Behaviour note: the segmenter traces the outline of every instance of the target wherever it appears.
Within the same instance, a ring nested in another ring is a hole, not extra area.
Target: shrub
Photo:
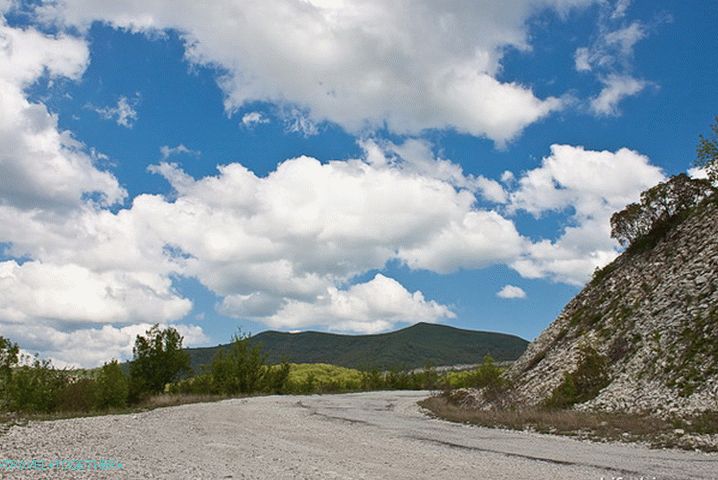
[[[58,395],[55,407],[55,410],[63,412],[88,412],[93,410],[95,406],[95,397],[97,389],[97,385],[95,380],[88,378],[80,378],[73,381],[70,380],[66,382],[63,388],[58,391]]]
[[[276,365],[269,369],[265,377],[265,383],[266,385],[265,390],[271,393],[277,394],[286,393],[288,388],[289,378],[291,368],[290,364],[286,362],[282,362],[280,365]]]
[[[96,380],[96,389],[94,398],[96,407],[100,409],[121,408],[127,405],[129,390],[129,381],[116,359],[103,365],[100,370]]]
[[[227,350],[220,350],[215,356],[210,367],[214,391],[221,394],[232,395],[243,393],[253,393],[260,390],[269,369],[266,363],[266,357],[262,354],[259,346],[249,347],[249,336],[239,333],[234,336],[231,344]]]
[[[183,373],[189,371],[190,360],[188,353],[182,350],[183,337],[173,328],[160,329],[157,323],[142,336],[137,335],[133,351],[133,360],[130,364],[131,394],[132,399],[137,400],[142,396],[148,393],[157,393],[162,392],[167,384],[175,380]]]
[[[26,365],[16,368],[12,373],[5,392],[7,408],[11,411],[48,413],[54,411],[58,405],[60,392],[65,388],[67,381],[63,372],[53,368],[50,361],[40,359],[36,357],[30,365]]]
[[[547,408],[567,408],[590,400],[596,397],[601,390],[607,386],[610,381],[608,373],[608,363],[606,357],[601,355],[590,345],[585,344],[581,348],[581,359],[576,369],[572,372],[565,374],[562,383],[553,391],[551,396],[544,403]]]
[[[18,364],[19,350],[18,345],[5,338],[0,335],[0,410],[7,408],[7,404],[9,400],[7,397],[8,388],[13,369]]]

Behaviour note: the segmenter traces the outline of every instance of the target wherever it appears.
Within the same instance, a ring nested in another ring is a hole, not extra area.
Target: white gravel
[[[111,472],[74,472],[50,471],[0,472],[0,478],[19,478],[223,479],[475,479],[610,479],[614,477],[654,479],[718,479],[718,455],[668,450],[655,450],[624,444],[595,444],[559,437],[465,426],[426,418],[415,404],[428,392],[375,392],[368,393],[318,396],[270,396],[167,408],[133,415],[108,416],[33,423],[24,427],[14,427],[0,438],[0,460],[57,459],[113,459],[123,464],[123,470]]]

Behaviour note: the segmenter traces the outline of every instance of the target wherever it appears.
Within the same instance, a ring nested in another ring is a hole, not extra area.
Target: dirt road
[[[46,478],[273,479],[488,479],[630,479],[718,479],[718,456],[687,452],[653,450],[629,445],[585,443],[566,438],[464,426],[426,418],[416,405],[416,401],[426,396],[426,392],[376,392],[344,395],[262,397],[160,409],[135,415],[110,416],[35,423],[25,427],[15,427],[0,439],[0,466],[20,460],[87,460],[109,459],[123,464],[121,470],[69,472],[58,467],[45,471],[0,471],[0,478]],[[66,464],[64,468],[79,468],[77,464]]]

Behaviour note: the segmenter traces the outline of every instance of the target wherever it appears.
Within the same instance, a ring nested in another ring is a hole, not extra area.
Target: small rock
[[[682,435],[685,434],[685,430],[683,429],[674,429],[674,433],[678,435]]]

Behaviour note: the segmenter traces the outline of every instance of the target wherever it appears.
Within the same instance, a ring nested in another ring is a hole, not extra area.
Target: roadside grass
[[[216,395],[194,394],[159,394],[148,397],[138,404],[121,408],[114,408],[88,411],[74,410],[58,411],[50,413],[26,413],[0,412],[0,436],[5,433],[13,426],[26,426],[29,422],[40,421],[49,421],[98,416],[135,414],[161,408],[190,404],[215,402],[232,398],[243,398],[238,396],[231,397]]]
[[[539,409],[481,410],[462,407],[453,403],[442,394],[420,401],[419,405],[430,412],[433,417],[449,421],[486,427],[560,435],[596,441],[642,442],[654,448],[676,448],[709,452],[718,452],[717,442],[701,440],[700,435],[718,435],[718,412],[708,412],[688,418],[678,418],[669,420],[647,415],[592,412],[558,409]]]

